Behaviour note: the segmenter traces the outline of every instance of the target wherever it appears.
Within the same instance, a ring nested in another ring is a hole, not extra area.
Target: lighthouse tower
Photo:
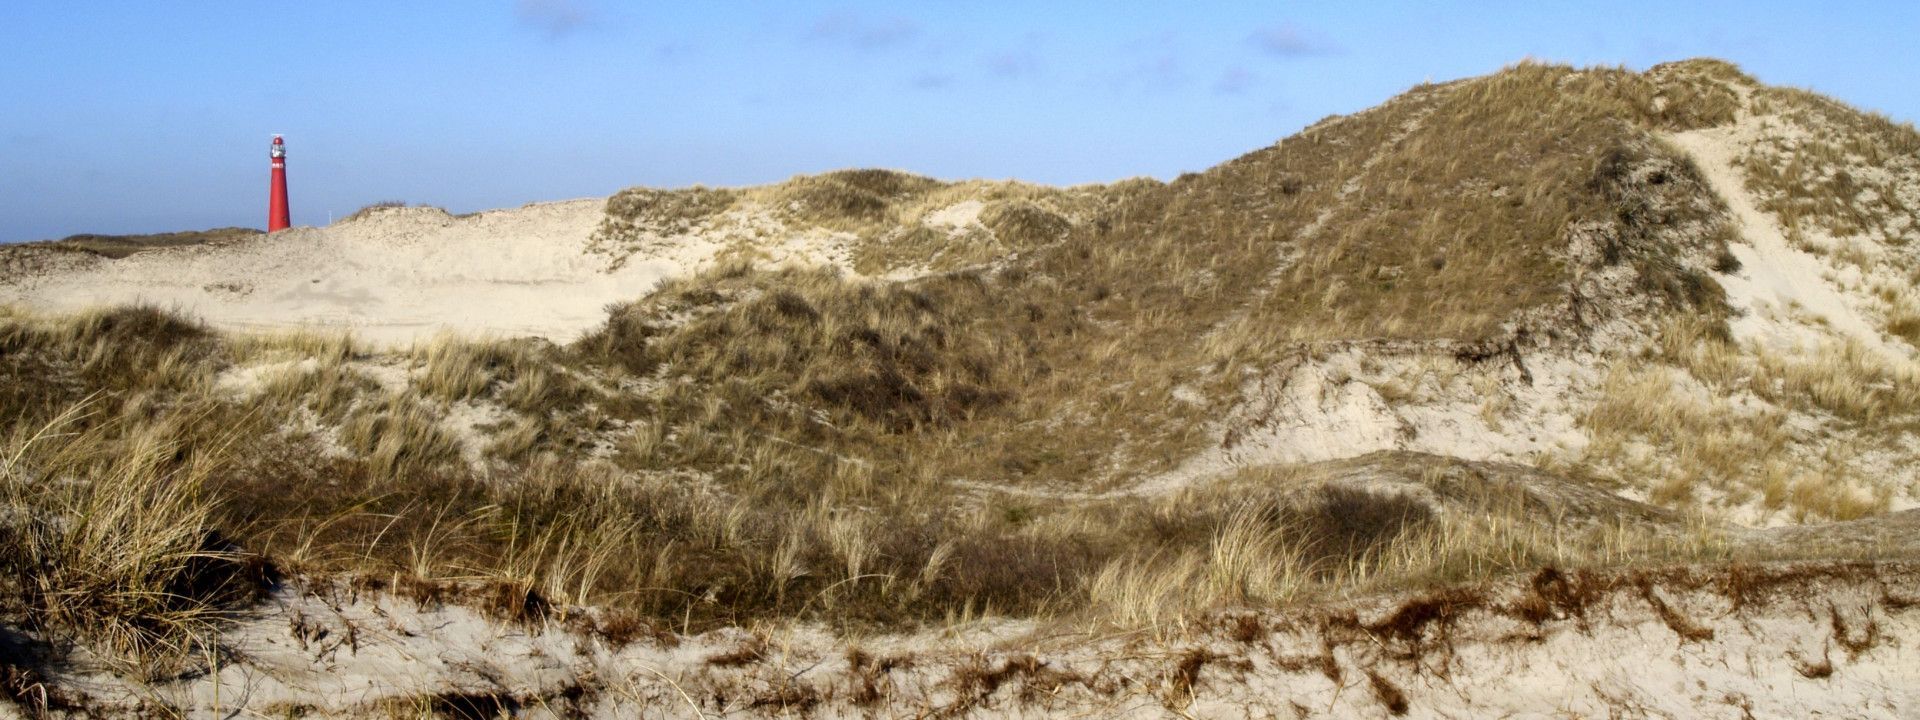
[[[281,136],[275,135],[272,139],[270,154],[271,163],[270,192],[267,227],[268,232],[283,230],[290,226],[290,216],[285,171],[285,145]]]

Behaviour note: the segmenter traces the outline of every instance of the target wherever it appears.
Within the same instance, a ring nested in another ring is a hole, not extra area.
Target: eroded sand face
[[[6,279],[0,287],[0,301],[50,311],[70,311],[111,304],[148,303],[198,316],[219,328],[248,330],[300,328],[350,329],[356,337],[381,344],[402,343],[446,330],[544,338],[564,343],[603,321],[608,303],[638,298],[664,277],[677,274],[712,255],[705,247],[632,259],[610,273],[606,257],[586,252],[587,242],[602,216],[603,199],[585,199],[532,205],[457,218],[433,208],[398,208],[381,211],[368,218],[321,228],[301,227],[242,242],[151,251],[116,260],[95,259],[71,271]]]
[[[811,625],[773,625],[684,636],[646,634],[622,642],[594,632],[590,615],[511,625],[458,606],[422,607],[404,599],[325,586],[290,586],[226,629],[221,641],[238,652],[213,666],[148,683],[121,678],[83,660],[58,677],[75,701],[106,716],[129,715],[156,699],[190,717],[413,717],[439,707],[446,716],[625,718],[803,717],[1318,718],[1607,717],[1907,717],[1920,697],[1920,660],[1909,643],[1920,628],[1915,567],[1896,563],[1874,569],[1841,563],[1747,568],[1742,585],[1706,569],[1564,576],[1551,571],[1465,593],[1391,597],[1282,611],[1226,614],[1155,632],[1107,633],[1091,628],[998,621],[848,639]],[[481,708],[463,716],[448,707]]]

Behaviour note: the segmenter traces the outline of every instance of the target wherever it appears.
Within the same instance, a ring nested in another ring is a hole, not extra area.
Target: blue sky
[[[145,232],[265,223],[268,133],[286,133],[294,223],[319,225],[377,199],[437,204],[456,212],[607,193],[629,186],[739,185],[851,166],[892,167],[950,179],[981,177],[1073,184],[1199,170],[1284,136],[1323,116],[1369,107],[1418,82],[1483,74],[1522,58],[1637,67],[1703,54],[1733,60],[1766,82],[1808,87],[1909,122],[1920,114],[1920,3],[1625,2],[1227,3],[1006,2],[949,0],[802,3],[501,0],[494,2],[67,2],[8,0],[0,5],[0,242],[85,232]]]

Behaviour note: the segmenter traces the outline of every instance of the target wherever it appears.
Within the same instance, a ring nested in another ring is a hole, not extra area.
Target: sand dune
[[[603,200],[584,198],[455,217],[435,208],[390,208],[326,227],[302,227],[239,242],[156,250],[117,260],[91,259],[68,271],[32,274],[0,280],[0,300],[57,312],[138,301],[176,309],[229,329],[348,328],[358,337],[378,343],[402,342],[449,329],[566,341],[603,320],[607,303],[640,296],[660,280],[712,255],[710,249],[682,247],[677,254],[633,258],[609,273],[606,258],[584,250],[602,215]]]

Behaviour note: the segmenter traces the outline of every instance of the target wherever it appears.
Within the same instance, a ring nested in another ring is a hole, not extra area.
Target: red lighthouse
[[[290,216],[285,171],[285,146],[281,136],[275,135],[272,140],[270,155],[271,162],[270,193],[267,228],[269,233],[290,227]]]

